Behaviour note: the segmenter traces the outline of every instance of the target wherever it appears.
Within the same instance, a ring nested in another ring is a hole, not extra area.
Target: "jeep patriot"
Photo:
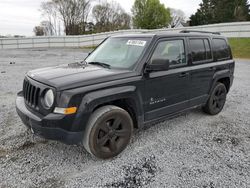
[[[68,62],[70,64],[30,71],[25,75],[22,91],[18,93],[16,100],[16,109],[23,123],[35,134],[48,139],[57,140],[69,144],[82,146],[93,156],[104,159],[111,158],[121,153],[129,143],[134,129],[142,127],[146,124],[164,120],[193,108],[200,107],[208,114],[215,115],[221,112],[226,101],[226,97],[233,82],[233,78],[235,63],[233,59],[230,47],[226,38],[217,33],[190,31],[185,30],[179,33],[140,34],[116,36],[107,38],[91,53],[81,62]]]

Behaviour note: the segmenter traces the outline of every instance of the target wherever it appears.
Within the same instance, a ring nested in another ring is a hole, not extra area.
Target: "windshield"
[[[139,59],[143,52],[150,38],[128,38],[123,37],[119,38],[109,38],[84,60],[88,63],[97,65],[99,63],[108,65],[111,68],[117,68],[128,69],[132,68]]]

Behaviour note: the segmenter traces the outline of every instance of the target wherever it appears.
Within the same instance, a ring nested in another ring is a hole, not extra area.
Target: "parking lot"
[[[79,61],[88,53],[84,49],[24,49],[22,50],[0,50],[0,187],[138,187],[200,187],[204,188],[215,187],[250,187],[250,60],[236,60],[236,67],[234,84],[228,96],[224,110],[218,116],[210,116],[203,113],[200,109],[196,109],[173,119],[136,131],[130,144],[124,152],[116,158],[108,160],[99,160],[92,157],[79,146],[68,146],[55,141],[49,141],[35,137],[27,131],[17,115],[15,109],[15,99],[17,92],[22,89],[22,83],[25,73],[32,69]]]

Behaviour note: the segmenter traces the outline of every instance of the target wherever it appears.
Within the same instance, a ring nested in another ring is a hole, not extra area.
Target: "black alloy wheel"
[[[114,157],[120,153],[125,149],[129,142],[132,134],[133,128],[133,122],[129,114],[124,110],[118,107],[114,106],[103,106],[91,115],[94,116],[90,120],[86,133],[89,134],[88,138],[85,142],[84,146],[91,154],[99,158],[105,159]]]
[[[209,114],[214,115],[215,115],[221,112],[224,106],[226,101],[227,91],[227,90],[224,84],[220,83],[217,83],[214,88],[210,97],[205,107],[204,106],[204,111]]]

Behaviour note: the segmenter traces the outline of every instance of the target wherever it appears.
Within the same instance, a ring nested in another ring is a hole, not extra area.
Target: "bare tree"
[[[39,26],[37,26],[33,29],[33,33],[34,32],[36,36],[50,36],[54,35],[54,27],[51,22],[47,21],[42,21]]]
[[[41,6],[41,10],[43,15],[46,19],[47,23],[45,24],[50,27],[47,27],[47,29],[51,29],[47,31],[48,36],[49,35],[60,35],[60,21],[59,16],[54,3],[50,1],[46,2],[42,2]]]
[[[61,20],[62,20],[65,28],[65,31],[66,35],[76,35],[84,33],[85,31],[86,24],[90,10],[91,6],[90,2],[95,0],[50,0],[41,4],[41,7],[44,17],[45,15],[48,21],[54,27],[50,27],[53,31],[49,32],[52,33],[56,35],[60,35],[61,26],[60,21]]]
[[[131,19],[130,15],[125,12],[121,7],[119,3],[114,3],[116,2],[109,3],[106,1],[102,1],[102,3],[97,5],[93,8],[92,13],[96,23],[93,28],[93,23],[88,22],[88,17],[90,13],[91,8],[91,3],[97,0],[48,0],[41,4],[41,10],[43,14],[46,18],[46,21],[41,24],[44,28],[46,35],[60,35],[61,24],[60,19],[63,23],[66,35],[77,35],[92,32],[94,29],[98,32],[114,30],[121,29],[126,29],[130,28]]]
[[[113,30],[122,29],[126,29],[130,28],[131,19],[130,15],[125,12],[121,7],[120,4],[114,2],[110,3],[106,2],[101,3],[103,4],[99,4],[94,7],[92,11],[92,13],[96,23],[96,28],[95,28],[97,32],[109,31]]]
[[[42,21],[40,24],[40,26],[44,28],[44,35],[47,36],[51,36],[55,35],[55,29],[52,23],[48,21]]]
[[[101,32],[107,30],[108,30],[109,24],[110,5],[109,3],[102,3],[104,4],[99,4],[94,7],[92,11],[92,14],[95,20],[96,24],[96,28],[94,28],[98,31],[96,32]]]
[[[182,22],[185,22],[185,14],[182,10],[176,9],[171,8],[170,11],[172,20],[171,23],[171,28],[177,27],[175,26]]]
[[[85,24],[87,20],[90,10],[90,2],[93,0],[52,0],[55,6],[55,8],[59,13],[64,23],[66,35],[75,35],[85,31]]]

